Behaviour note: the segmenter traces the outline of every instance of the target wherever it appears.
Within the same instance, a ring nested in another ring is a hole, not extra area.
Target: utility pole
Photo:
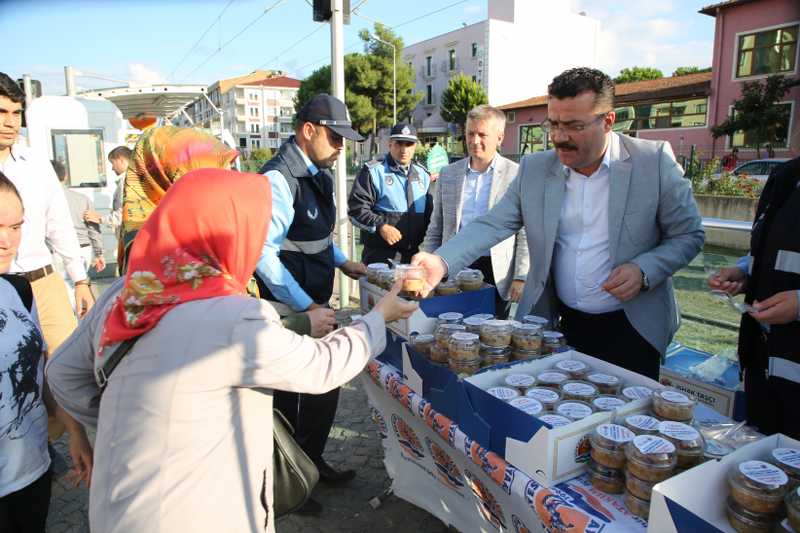
[[[345,95],[343,47],[343,0],[331,0],[331,9],[330,27],[331,35],[331,85],[334,96],[344,102]],[[347,193],[346,160],[346,141],[343,141],[343,148],[337,160],[335,170],[338,241],[339,247],[343,252],[349,250],[348,241]],[[349,279],[344,273],[339,272],[339,295],[340,307],[345,309],[349,304]]]

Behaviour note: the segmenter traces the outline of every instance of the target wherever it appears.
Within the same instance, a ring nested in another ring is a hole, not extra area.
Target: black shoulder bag
[[[294,439],[294,428],[277,409],[273,409],[273,437],[274,441],[273,458],[273,513],[277,517],[294,512],[305,504],[319,480],[319,473],[316,466]],[[109,357],[107,363],[96,371],[96,379],[102,392],[106,385],[111,374],[139,338],[135,337],[122,342]],[[266,503],[262,498],[266,510]]]

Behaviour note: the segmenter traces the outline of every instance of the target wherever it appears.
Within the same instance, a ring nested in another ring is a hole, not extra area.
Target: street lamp
[[[378,42],[382,43],[391,47],[393,52],[393,125],[397,124],[397,103],[396,80],[396,46],[391,43],[381,39],[371,34],[367,34],[368,38]]]

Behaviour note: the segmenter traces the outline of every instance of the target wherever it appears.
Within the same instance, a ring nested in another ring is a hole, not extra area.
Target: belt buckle
[[[95,370],[95,377],[99,387],[102,389],[107,385],[108,378],[102,366]]]

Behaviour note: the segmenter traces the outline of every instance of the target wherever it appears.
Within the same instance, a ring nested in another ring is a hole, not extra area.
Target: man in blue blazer
[[[525,228],[531,264],[517,316],[531,313],[561,320],[561,327],[569,343],[578,350],[655,379],[659,372],[660,361],[678,325],[671,276],[690,262],[702,248],[704,241],[701,219],[689,183],[667,142],[637,139],[611,132],[615,120],[613,83],[607,75],[595,69],[575,68],[558,75],[548,88],[548,115],[542,125],[555,149],[524,156],[518,174],[500,202],[432,254],[418,253],[412,262],[426,267],[428,275],[426,292],[450,272],[458,272],[492,246]]]

